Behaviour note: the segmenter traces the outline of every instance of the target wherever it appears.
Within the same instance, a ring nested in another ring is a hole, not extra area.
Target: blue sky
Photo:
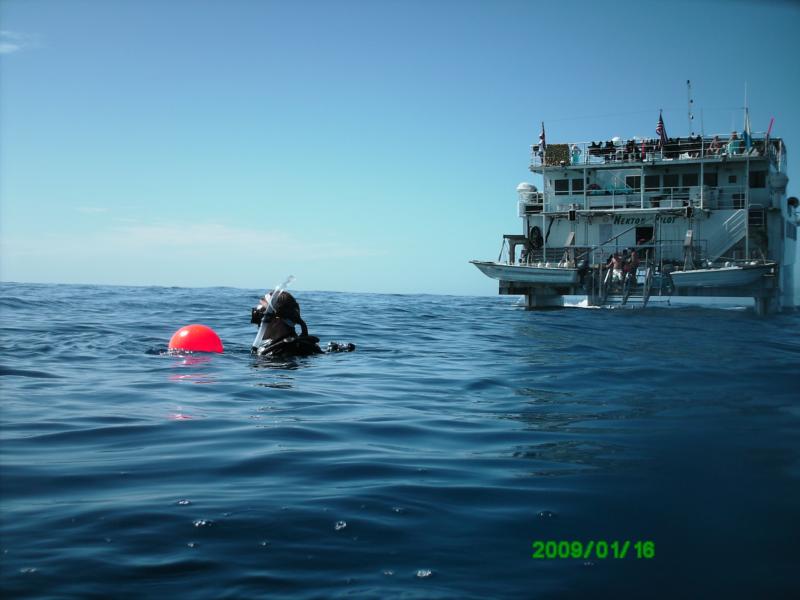
[[[747,81],[753,129],[764,130],[774,115],[774,132],[788,143],[790,176],[800,177],[796,148],[800,148],[800,70],[796,66],[800,5],[795,2],[681,2],[347,1],[341,2],[4,0],[0,5],[0,277],[7,281],[270,287],[294,273],[297,289],[414,293],[495,294],[497,287],[466,261],[497,256],[502,234],[518,232],[515,185],[529,179],[529,149],[545,120],[550,143],[653,134],[660,107],[670,135],[687,134],[686,79],[693,80],[696,122],[702,109],[707,134],[741,129],[744,88]],[[800,187],[793,178],[788,191],[797,196]]]

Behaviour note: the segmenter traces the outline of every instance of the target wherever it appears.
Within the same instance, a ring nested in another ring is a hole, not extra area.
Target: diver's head
[[[301,326],[302,331],[302,335],[308,335],[307,327],[301,316],[299,304],[293,296],[287,291],[279,291],[275,293],[268,293],[260,302],[260,306],[255,309],[261,316],[271,320],[276,318],[286,322],[292,325],[297,324]]]
[[[278,317],[289,320],[297,323],[300,319],[300,307],[296,300],[289,292],[281,291],[272,297],[268,302],[272,309]]]

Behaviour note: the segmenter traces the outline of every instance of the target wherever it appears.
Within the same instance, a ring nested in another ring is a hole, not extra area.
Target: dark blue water
[[[642,597],[779,597],[798,592],[800,469],[799,316],[759,319],[751,313],[684,310],[572,310],[525,312],[511,299],[297,292],[305,319],[320,339],[355,342],[357,351],[275,363],[250,357],[249,309],[263,290],[99,287],[2,284],[0,532],[0,590],[5,597],[102,598],[120,597],[469,598],[605,597],[622,591]],[[653,541],[655,558],[535,560],[531,557],[534,540]],[[224,355],[181,357],[163,354],[172,331],[194,321],[215,327],[227,346]]]

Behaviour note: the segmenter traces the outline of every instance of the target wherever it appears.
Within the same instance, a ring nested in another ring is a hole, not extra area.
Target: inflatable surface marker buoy
[[[169,350],[180,350],[198,352],[205,352],[224,353],[223,345],[218,335],[210,328],[201,324],[192,324],[183,327],[176,331],[172,336],[169,342]]]

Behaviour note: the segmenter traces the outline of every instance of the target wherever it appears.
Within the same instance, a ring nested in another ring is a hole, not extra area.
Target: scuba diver
[[[330,341],[324,351],[318,346],[319,338],[309,335],[307,325],[301,316],[299,304],[293,296],[280,286],[271,292],[267,293],[251,311],[251,323],[259,325],[259,330],[252,344],[251,353],[261,356],[275,357],[298,356],[308,356],[325,352],[350,352],[356,348],[353,343],[341,344]],[[296,325],[301,327],[301,333],[297,336]]]

